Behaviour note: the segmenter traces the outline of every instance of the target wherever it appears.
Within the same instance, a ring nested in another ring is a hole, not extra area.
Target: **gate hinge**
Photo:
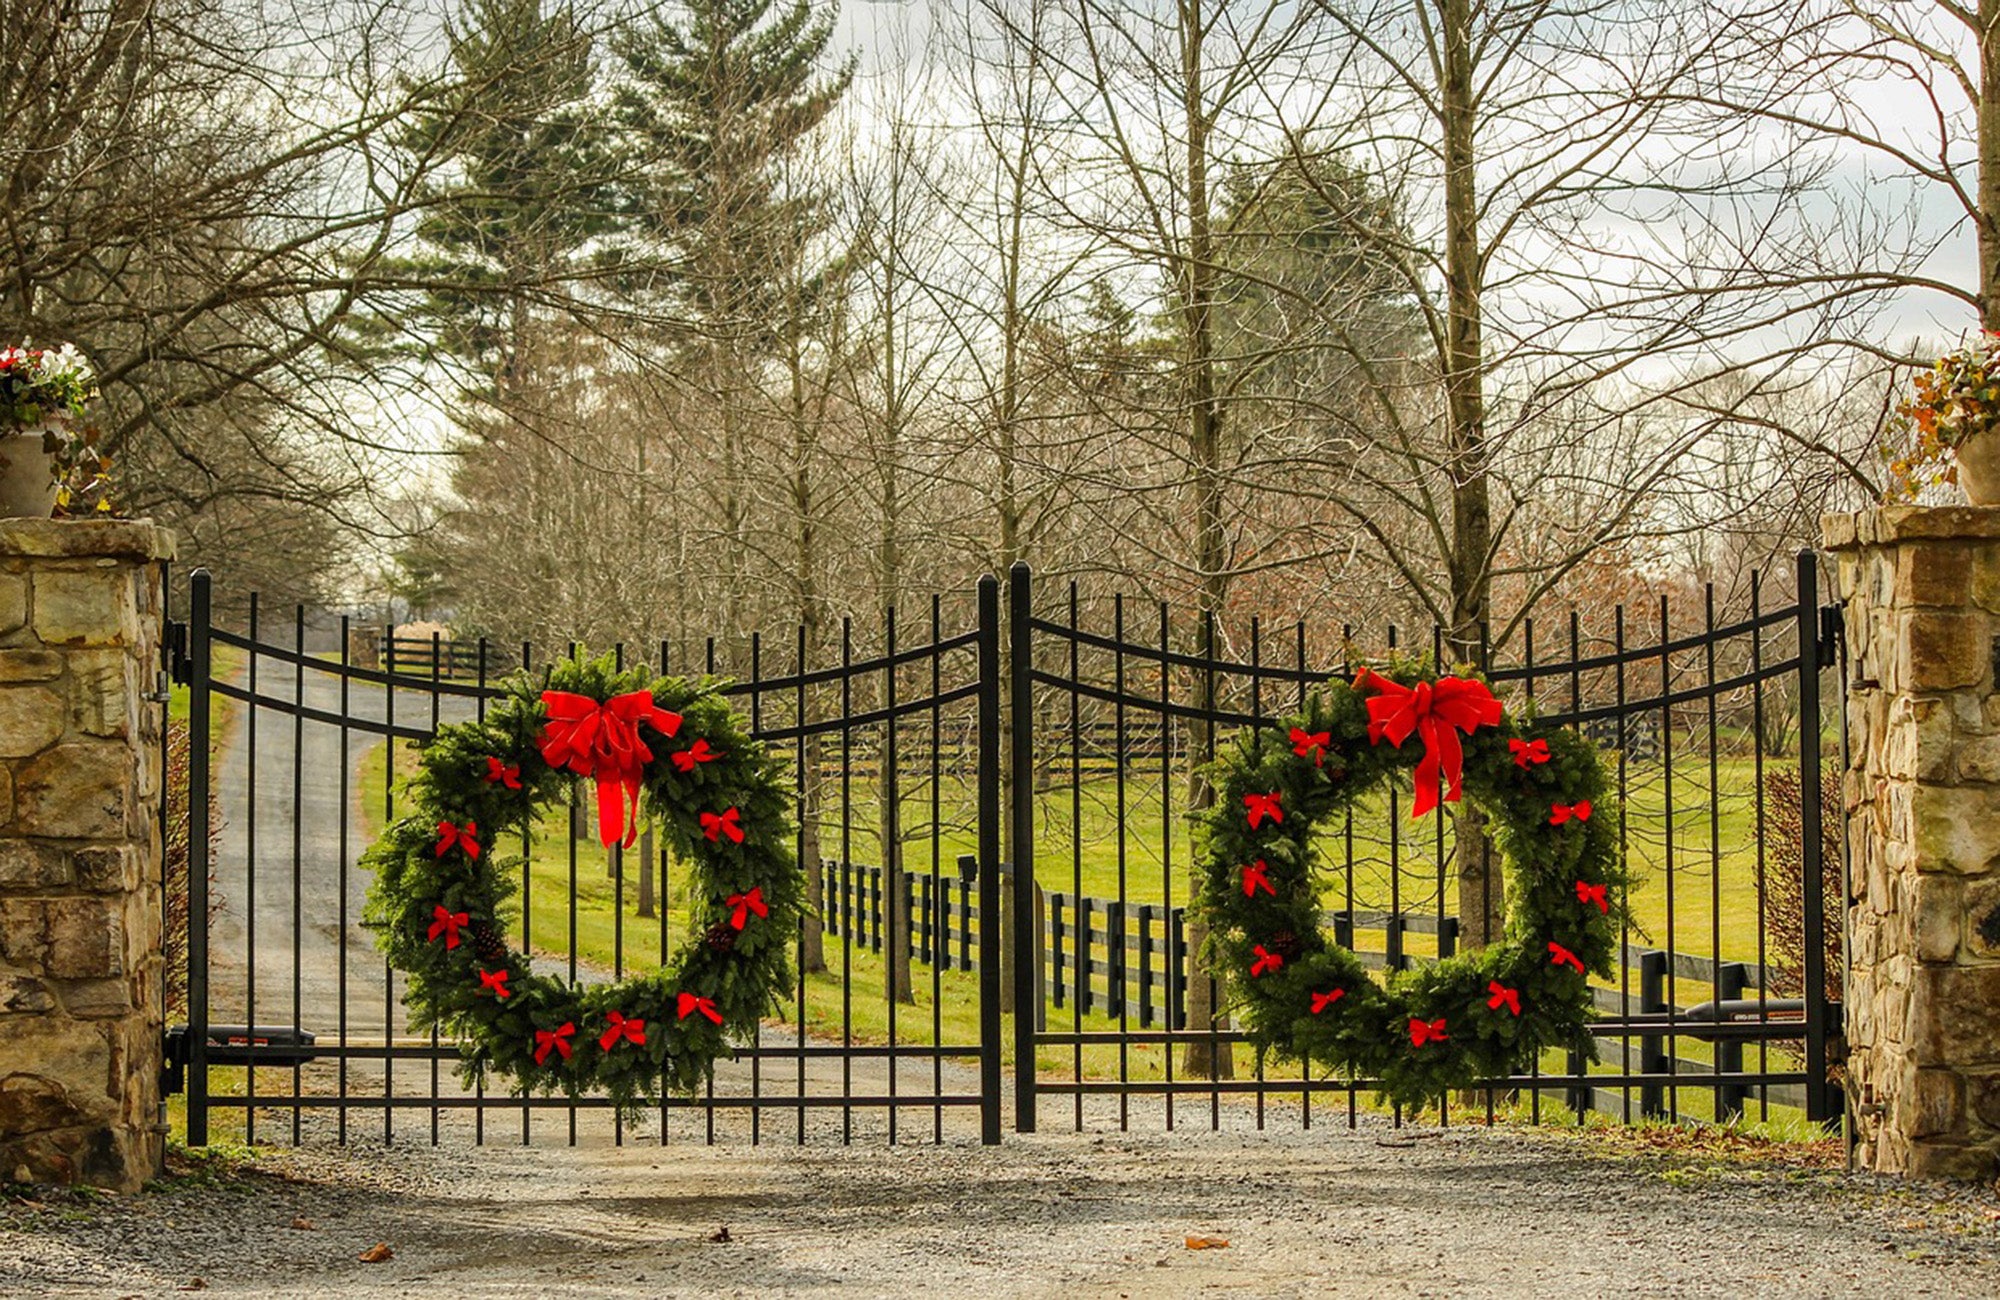
[[[1841,604],[1822,605],[1819,611],[1819,634],[1817,640],[1817,666],[1821,668],[1831,667],[1838,662],[1844,643],[1844,610]]]
[[[162,648],[167,664],[168,675],[173,683],[183,685],[190,684],[192,679],[192,660],[188,646],[188,623],[170,620],[166,625]]]

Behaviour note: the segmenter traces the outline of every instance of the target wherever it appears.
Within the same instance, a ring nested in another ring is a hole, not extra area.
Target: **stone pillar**
[[[165,1129],[160,1111],[163,1018],[162,857],[158,817],[162,705],[147,698],[157,687],[164,570],[172,535],[143,521],[0,520],[0,1178],[95,1185],[133,1191],[162,1168]]]
[[[2000,1173],[2000,700],[1994,675],[2000,651],[2000,508],[1889,507],[1825,520],[1826,545],[1837,553],[1849,659],[1846,703],[1851,758],[1842,786],[1850,844],[1845,1011],[1849,1050],[1846,1084],[1861,1160],[1877,1171],[1986,1180]]]

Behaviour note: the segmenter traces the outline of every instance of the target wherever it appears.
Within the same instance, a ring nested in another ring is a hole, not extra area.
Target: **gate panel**
[[[1630,902],[1643,927],[1623,936],[1620,976],[1597,990],[1599,1062],[1551,1053],[1521,1076],[1482,1084],[1488,1116],[1515,1097],[1531,1119],[1604,1110],[1623,1119],[1831,1118],[1825,1044],[1839,1008],[1828,996],[1820,814],[1819,672],[1831,643],[1819,635],[1818,570],[1810,552],[1776,586],[1796,594],[1773,603],[1755,576],[1733,599],[1710,586],[1638,611],[1613,606],[1522,624],[1503,655],[1483,649],[1496,690],[1556,725],[1579,727],[1607,748],[1625,815],[1623,853],[1636,878]],[[1246,624],[1232,629],[1179,617],[1163,603],[1087,597],[1073,585],[1038,604],[1026,568],[1016,568],[1010,592],[1012,828],[1022,866],[1013,900],[1021,949],[1016,1005],[1040,978],[1039,1026],[1017,1019],[1016,1124],[1031,1130],[1052,1104],[1072,1128],[1144,1120],[1175,1127],[1194,1103],[1210,1126],[1267,1124],[1276,1112],[1308,1127],[1332,1105],[1356,1124],[1370,1083],[1255,1059],[1223,1019],[1202,1015],[1230,995],[1201,972],[1183,919],[1193,852],[1184,814],[1207,794],[1196,774],[1237,728],[1270,725],[1300,707],[1309,689],[1387,651],[1446,657],[1442,632]],[[1450,955],[1460,944],[1454,840],[1441,818],[1411,825],[1393,788],[1322,838],[1327,928],[1376,967],[1402,968]],[[1066,1068],[1036,1073],[1036,1048]]]
[[[507,670],[546,663],[538,647],[433,642],[428,653],[385,630],[291,612],[274,627],[252,596],[239,622],[218,619],[207,573],[193,574],[180,677],[190,691],[190,1015],[185,1047],[188,1139],[317,1140],[623,1141],[628,1129],[597,1097],[525,1096],[456,1080],[457,1045],[410,1029],[401,1004],[401,977],[385,965],[360,917],[369,881],[356,862],[380,827],[401,813],[412,750],[442,723],[483,716]],[[813,645],[805,628],[783,638],[615,648],[622,663],[642,657],[659,670],[729,677],[721,686],[761,739],[790,760],[802,809],[799,849],[810,878],[829,886],[814,932],[826,969],[800,972],[793,996],[695,1099],[670,1098],[640,1124],[647,1138],[757,1141],[1001,1134],[998,929],[997,847],[997,592],[989,581],[976,603],[934,601],[912,636],[890,617],[862,634],[843,624],[833,646]],[[680,869],[650,837],[631,853],[599,847],[582,782],[570,807],[518,843],[517,913],[509,921],[522,947],[579,982],[621,978],[662,964],[687,931]],[[979,954],[954,966],[922,960],[917,939],[949,930]],[[875,885],[860,906],[849,884],[866,874]],[[220,825],[207,826],[208,789],[219,794]],[[211,878],[220,909],[212,924],[204,901]],[[954,893],[966,858],[977,886]]]

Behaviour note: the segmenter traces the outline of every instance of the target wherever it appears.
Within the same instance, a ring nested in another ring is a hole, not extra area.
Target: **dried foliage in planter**
[[[166,810],[163,868],[165,896],[164,934],[165,988],[168,1019],[183,1020],[187,1013],[187,953],[186,944],[189,909],[190,808],[189,795],[191,739],[186,721],[170,720],[167,727],[165,772]],[[220,832],[221,817],[213,789],[209,796],[210,862],[214,862],[214,848]],[[210,889],[210,919],[222,908],[215,889]]]
[[[1799,996],[1803,988],[1804,944],[1804,870],[1803,795],[1799,769],[1772,768],[1764,776],[1767,840],[1764,924],[1767,936],[1767,961],[1774,995]],[[1829,764],[1822,768],[1820,852],[1825,916],[1825,958],[1827,997],[1837,1000],[1841,995],[1842,961],[1842,859],[1839,769]]]

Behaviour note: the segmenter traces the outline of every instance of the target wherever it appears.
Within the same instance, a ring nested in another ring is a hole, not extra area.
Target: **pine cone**
[[[481,921],[472,923],[470,929],[473,951],[480,961],[489,967],[497,967],[506,961],[507,949],[504,933],[489,923]]]
[[[733,951],[739,934],[728,921],[719,921],[706,930],[705,941],[711,950],[723,954]]]
[[[1295,962],[1303,952],[1303,945],[1300,939],[1294,932],[1287,930],[1279,930],[1274,932],[1266,944],[1267,950],[1281,957],[1287,962]]]

